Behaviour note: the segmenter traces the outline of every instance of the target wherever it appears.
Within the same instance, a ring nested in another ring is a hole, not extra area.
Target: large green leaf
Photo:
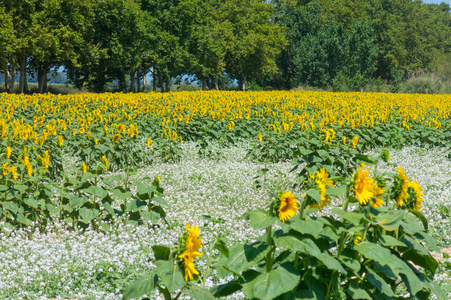
[[[104,198],[108,193],[105,189],[102,188],[97,186],[92,186],[92,185],[85,189],[84,190],[84,191],[94,196],[96,196],[100,198]]]
[[[178,265],[171,260],[157,260],[156,262],[157,272],[162,282],[171,293],[175,292],[177,290],[182,288],[186,283],[184,279],[183,275]]]
[[[250,220],[250,225],[255,229],[262,229],[272,225],[278,220],[276,217],[270,216],[267,214],[260,211],[252,211],[249,216]]]
[[[321,201],[321,197],[319,191],[316,189],[311,189],[306,192],[308,196],[309,196],[314,199],[317,203],[320,203]]]
[[[257,242],[252,244],[239,244],[235,245],[229,249],[229,257],[224,265],[230,270],[238,273],[239,272],[246,269],[255,264],[263,258],[268,252],[271,248],[266,244]]]
[[[354,247],[357,251],[363,255],[366,259],[371,259],[377,261],[379,264],[384,265],[390,263],[390,259],[392,255],[389,250],[377,244],[372,243],[368,242],[363,242]]]
[[[130,211],[132,212],[139,211],[145,208],[147,204],[147,202],[146,201],[142,201],[136,198],[133,199],[127,203],[126,207],[126,211]]]
[[[69,199],[69,205],[71,209],[75,208],[80,207],[85,203],[89,201],[90,200],[86,197],[72,196]]]
[[[352,223],[352,224],[356,226],[360,224],[361,220],[365,217],[363,214],[354,212],[347,212],[340,208],[336,207],[331,210],[332,212],[333,213],[338,215],[344,219]]]
[[[132,197],[132,193],[128,190],[126,190],[122,187],[115,187],[117,188],[113,189],[113,193],[117,198],[121,200],[125,200],[130,198]]]
[[[1,203],[3,207],[4,208],[15,214],[18,212],[19,208],[19,207],[15,202],[11,201],[3,201]]]
[[[291,235],[286,236],[278,237],[274,239],[275,245],[282,248],[288,249],[292,251],[296,251],[311,255],[316,257],[320,255],[321,252],[317,245],[309,238],[305,237],[300,239],[296,237]]]
[[[234,293],[242,288],[242,285],[237,281],[230,281],[228,283],[216,286],[209,290],[212,292],[215,297],[223,297],[228,296]]]
[[[189,289],[184,289],[185,294],[186,294],[192,297],[192,299],[201,300],[214,300],[215,298],[211,292],[210,291],[194,285],[193,285],[188,288]]]
[[[82,207],[79,211],[79,215],[80,215],[84,223],[88,224],[89,223],[97,217],[99,213],[99,210],[94,208],[92,209],[86,207]]]
[[[154,196],[156,197],[151,198],[151,200],[156,202],[162,205],[169,206],[169,205],[165,199],[159,196]]]
[[[16,217],[17,221],[25,225],[25,226],[29,226],[32,225],[32,221],[26,218],[22,213],[18,213]]]
[[[372,299],[368,293],[363,289],[359,287],[356,283],[352,282],[346,292],[350,295],[352,299],[359,299],[372,300]]]
[[[388,247],[398,247],[396,246],[406,247],[406,245],[402,242],[391,236],[387,235],[381,235],[379,239],[383,246]]]
[[[169,247],[160,245],[155,245],[151,247],[154,252],[154,255],[156,260],[169,260],[170,251],[171,251]]]
[[[394,294],[390,286],[386,283],[382,277],[381,277],[374,271],[370,268],[366,268],[367,272],[366,279],[382,293],[388,297],[390,297],[394,296]]]
[[[398,229],[403,219],[406,214],[406,210],[400,210],[395,213],[387,214],[382,214],[378,215],[377,220],[378,220],[377,225],[381,226],[384,229],[388,231],[393,231]]]
[[[302,220],[298,218],[296,218],[291,224],[291,228],[303,234],[309,234],[315,237],[318,237],[322,230],[324,225],[324,223],[316,219]]]
[[[135,281],[130,285],[127,287],[123,295],[123,299],[125,300],[132,299],[139,299],[144,295],[150,295],[152,292],[156,287],[156,279],[154,274],[149,274]]]
[[[429,253],[425,254],[419,253],[412,249],[410,249],[403,253],[403,259],[409,260],[413,262],[413,263],[426,269],[434,273],[435,273],[439,264]]]
[[[322,262],[323,262],[326,267],[333,270],[336,270],[346,275],[347,273],[338,260],[331,256],[326,252],[324,252],[317,256],[317,258]]]
[[[251,299],[256,298],[265,300],[268,299],[273,299],[278,296],[294,289],[299,283],[301,279],[298,270],[290,264],[286,263],[267,273],[262,273],[253,280],[247,283],[243,284],[243,289],[247,297]]]
[[[38,201],[33,197],[27,197],[26,199],[25,197],[24,203],[35,209],[39,208],[38,207]]]
[[[429,255],[429,251],[422,245],[413,238],[407,235],[404,235],[400,240],[410,248],[415,250],[419,253],[423,255]]]

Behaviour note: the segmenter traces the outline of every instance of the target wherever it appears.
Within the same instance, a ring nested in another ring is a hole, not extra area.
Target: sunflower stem
[[[201,278],[202,284],[202,288],[205,288],[206,279],[208,278],[208,275],[211,269],[210,266],[210,261],[212,253],[216,244],[217,244],[218,240],[218,238],[217,238],[210,249],[207,259],[205,274],[204,276],[205,280],[202,280]]]
[[[271,236],[272,232],[272,227],[270,226],[268,226],[266,230],[267,236],[267,243],[270,248],[270,251],[267,253],[266,258],[266,272],[268,273],[271,271],[272,267],[272,245],[272,240]]]

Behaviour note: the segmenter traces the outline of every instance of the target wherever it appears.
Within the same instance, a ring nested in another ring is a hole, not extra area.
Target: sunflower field
[[[449,259],[434,256],[449,244],[448,226],[451,174],[451,95],[310,92],[306,91],[248,92],[195,92],[128,94],[20,95],[0,94],[0,235],[1,239],[0,264],[4,270],[0,276],[0,293],[6,299],[54,298],[111,299],[150,297],[208,299],[222,297],[234,299],[412,299],[447,298]]]

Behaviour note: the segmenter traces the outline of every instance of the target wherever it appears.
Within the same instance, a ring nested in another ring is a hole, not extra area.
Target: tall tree
[[[10,93],[12,82],[11,84],[10,69],[10,58],[14,50],[14,37],[13,20],[11,16],[7,14],[4,7],[0,6],[0,64],[0,68],[3,72],[5,76],[5,90]]]
[[[240,79],[242,91],[246,90],[246,83],[248,78],[259,78],[277,72],[277,67],[275,61],[276,57],[287,43],[283,33],[283,28],[271,21],[274,6],[270,3],[254,0],[227,0],[223,8],[228,20],[232,26],[233,38],[229,45],[225,59],[226,65],[226,71],[236,78]]]
[[[145,30],[143,20],[144,17],[138,3],[132,0],[95,0],[92,7],[93,11],[93,18],[90,25],[83,34],[84,44],[80,52],[79,65],[68,65],[68,75],[77,87],[86,86],[91,90],[99,92],[104,90],[107,85],[116,79],[120,90],[126,91],[126,76],[139,67],[141,60],[142,45],[141,40]]]

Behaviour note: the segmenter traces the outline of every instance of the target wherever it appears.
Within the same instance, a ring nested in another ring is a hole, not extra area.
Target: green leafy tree
[[[13,52],[14,48],[14,36],[13,21],[11,16],[6,11],[4,7],[0,6],[0,45],[2,45],[0,48],[0,68],[5,75],[5,90],[8,92],[11,86],[10,81],[10,77],[9,58]]]
[[[228,0],[224,6],[224,12],[231,25],[234,38],[229,45],[225,59],[226,65],[226,71],[236,78],[240,79],[242,91],[246,89],[246,83],[249,78],[259,78],[277,72],[277,67],[275,61],[277,56],[286,44],[286,40],[283,33],[283,28],[271,21],[271,17],[273,14],[273,5],[266,2],[251,0],[242,1],[234,0]]]
[[[141,41],[145,31],[144,24],[144,16],[140,8],[139,4],[131,0],[112,1],[114,0],[96,0],[92,6],[93,12],[93,18],[90,20],[91,24],[85,30],[83,37],[85,44],[80,50],[79,64],[69,64],[68,69],[69,77],[77,87],[86,86],[91,90],[99,92],[104,90],[109,83],[116,79],[120,90],[126,91],[126,77],[132,70],[136,70],[140,66],[142,45]]]

